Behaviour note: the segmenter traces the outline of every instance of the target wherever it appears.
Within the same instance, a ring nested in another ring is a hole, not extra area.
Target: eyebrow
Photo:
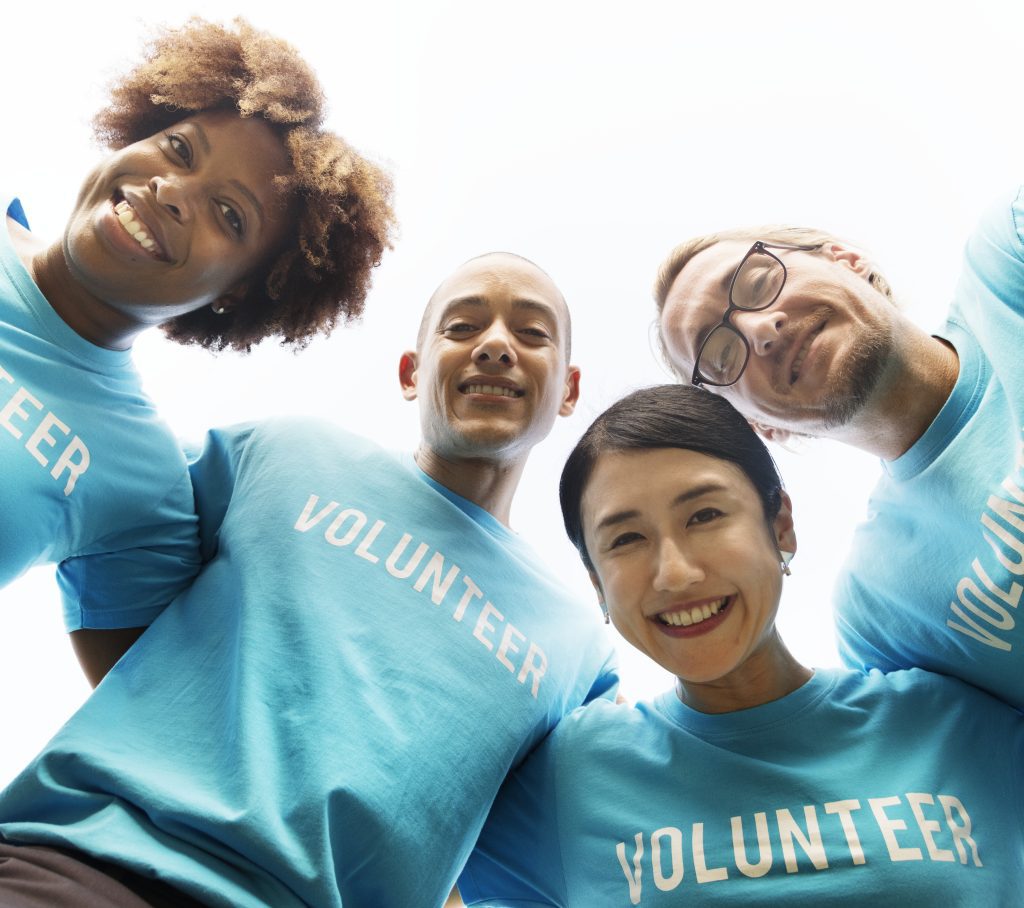
[[[550,320],[555,327],[559,325],[557,311],[549,304],[529,298],[521,298],[513,301],[512,305],[515,310],[533,311]],[[439,314],[439,321],[444,319],[452,310],[463,307],[484,308],[488,307],[488,302],[480,296],[466,296],[458,297],[447,302]]]
[[[671,500],[669,507],[675,507],[713,492],[720,492],[729,490],[725,484],[716,482],[708,482],[684,491]],[[640,510],[632,509],[613,513],[601,519],[595,528],[596,532],[621,523],[641,516]]]
[[[228,182],[241,194],[246,198],[254,209],[261,228],[265,219],[264,207],[254,193],[238,179],[233,179]],[[204,153],[208,155],[211,153],[211,145],[207,133],[197,121],[193,120],[189,122],[195,132]]]

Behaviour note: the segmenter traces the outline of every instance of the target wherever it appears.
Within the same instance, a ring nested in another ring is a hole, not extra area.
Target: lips
[[[481,376],[473,378],[459,385],[458,391],[463,394],[483,395],[514,398],[521,398],[525,393],[521,388],[510,381]]]
[[[140,250],[157,260],[164,261],[169,260],[162,243],[149,222],[128,199],[118,194],[115,198],[113,207],[115,216],[123,229],[139,246]]]
[[[653,619],[663,625],[675,627],[687,627],[704,622],[727,609],[731,602],[733,597],[721,597],[690,606],[660,612],[654,615]]]
[[[795,355],[791,361],[789,369],[789,385],[794,384],[800,376],[801,370],[805,359],[813,342],[822,331],[827,323],[827,319],[823,319],[820,323],[805,334],[803,340],[796,349]]]

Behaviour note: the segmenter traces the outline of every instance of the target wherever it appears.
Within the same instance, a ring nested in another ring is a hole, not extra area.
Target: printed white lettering
[[[452,566],[442,580],[440,579],[444,568],[444,557],[440,552],[435,552],[414,585],[414,589],[419,592],[423,591],[429,581],[433,578],[433,585],[431,593],[431,600],[436,605],[440,605],[460,572],[460,568],[456,564]]]
[[[379,557],[370,551],[370,547],[380,533],[386,525],[385,521],[381,520],[376,520],[374,524],[355,550],[355,555],[364,559],[372,563],[379,563]]]
[[[519,647],[512,642],[512,635],[518,637],[521,641],[525,641],[525,636],[520,632],[510,623],[508,623],[502,637],[495,657],[511,672],[515,672],[515,665],[509,660],[508,655],[510,651],[513,653],[519,652]]]
[[[383,567],[394,581],[409,581],[414,592],[429,596],[434,605],[439,606],[456,595],[460,597],[451,614],[453,621],[462,623],[473,600],[483,600],[484,604],[472,625],[472,634],[522,686],[529,689],[533,698],[538,699],[541,682],[548,670],[548,659],[542,647],[505,619],[501,610],[487,599],[479,586],[440,551],[431,551],[428,542],[420,542],[411,553],[412,533],[399,533],[380,518],[372,521],[365,512],[355,508],[344,508],[336,501],[309,494],[293,527],[297,532],[306,533],[312,528],[324,524],[324,540],[336,549],[350,548],[351,554],[371,564],[380,564],[387,547],[391,547]],[[81,463],[71,460],[61,468],[78,468],[79,474],[87,463],[87,453]],[[451,593],[460,575],[464,589],[460,592]],[[520,664],[517,656],[525,647],[526,653]],[[48,429],[36,433],[42,439]],[[77,474],[72,473],[72,486]]]
[[[726,867],[709,868],[706,865],[703,837],[704,823],[693,823],[691,834],[694,868],[698,884],[720,881],[728,878],[728,872]]]
[[[873,812],[888,849],[892,862],[924,860],[921,850],[917,848],[906,848],[899,845],[895,832],[908,829],[905,820],[891,818],[885,812],[885,808],[901,804],[900,797],[871,798],[868,802]]]
[[[22,404],[28,402],[38,410],[43,410],[43,404],[24,387],[20,387],[0,411],[0,423],[14,438],[22,438],[23,431],[11,422],[12,416],[26,422],[30,415],[28,411],[22,408]]]
[[[788,810],[784,808],[776,810],[776,816],[783,853],[788,874],[798,872],[798,864],[792,840],[796,839],[817,870],[826,869],[828,865],[822,842],[816,811],[813,805],[804,806],[805,819],[807,826],[807,836]]]
[[[769,834],[767,816],[766,812],[757,812],[754,817],[759,853],[759,861],[755,864],[751,864],[748,859],[743,832],[742,818],[738,816],[731,817],[732,838],[736,865],[742,875],[753,878],[758,878],[765,875],[771,869],[773,858]]]
[[[970,848],[975,866],[983,866],[979,856],[977,845],[971,835],[971,820],[961,801],[954,796],[941,794],[937,796],[944,810],[948,826],[953,834],[954,844],[962,864],[966,864],[968,859],[965,843]],[[952,814],[955,809],[960,818],[960,823],[956,822]]]
[[[50,431],[55,428],[66,436],[71,434],[71,428],[51,411],[46,410],[44,403],[26,387],[19,385],[0,410],[0,425],[15,439],[22,439],[32,420],[39,413],[43,413],[41,420],[31,430],[28,438],[24,445],[30,456],[42,467],[49,467],[50,463],[47,453],[53,453],[58,440]],[[68,472],[63,493],[66,497],[73,492],[78,480],[87,470],[91,460],[88,448],[79,436],[74,435],[57,458],[55,465],[49,471],[52,478],[58,481]],[[0,366],[0,379],[12,385],[17,384],[13,376]],[[44,452],[43,447],[53,449],[53,452]]]
[[[616,853],[621,867],[627,879],[631,904],[636,905],[640,903],[642,892],[642,868],[641,863],[644,851],[642,833],[636,833],[635,838],[635,850],[633,860],[633,869],[631,870],[626,858],[625,843],[621,842],[616,845]]]
[[[531,642],[528,649],[527,654],[518,677],[519,683],[524,683],[527,677],[533,674],[532,697],[537,698],[540,681],[546,672],[548,664],[547,657],[541,648],[535,643]]]
[[[64,490],[64,496],[71,495],[79,477],[86,472],[90,463],[90,457],[89,450],[76,434],[61,454],[50,473],[54,479],[59,479],[62,473],[66,470],[69,474]],[[75,458],[76,454],[79,455],[77,461]]]
[[[684,878],[683,850],[683,842],[681,830],[674,827],[664,827],[655,831],[651,836],[652,874],[655,885],[660,891],[670,891],[676,888]],[[671,864],[671,871],[669,875],[664,874],[662,862],[662,840],[666,836],[669,840],[669,852]]]
[[[948,862],[953,862],[955,859],[952,851],[938,848],[933,835],[941,830],[941,826],[938,821],[926,819],[923,810],[922,804],[934,805],[934,798],[928,793],[907,793],[906,797],[923,836],[929,856],[933,861]]]
[[[58,419],[52,412],[48,412],[30,437],[25,446],[31,455],[45,468],[49,462],[39,449],[39,445],[44,442],[51,448],[55,446],[57,439],[50,434],[50,428],[56,428],[66,436],[70,433],[70,428]]]
[[[825,814],[834,814],[838,815],[851,854],[852,864],[857,865],[864,864],[866,860],[852,815],[852,811],[862,809],[859,800],[853,799],[824,803]]]
[[[409,534],[405,532],[386,562],[386,568],[391,575],[399,579],[408,578],[416,568],[428,550],[428,544],[420,543],[404,567],[398,568],[398,561],[412,538]]]
[[[345,509],[338,514],[325,532],[325,540],[332,545],[339,547],[348,546],[353,542],[367,522],[367,516],[360,511],[353,509]],[[343,524],[351,518],[352,525],[344,536],[338,537],[338,532]]]
[[[503,616],[494,606],[490,601],[487,601],[481,611],[472,634],[489,650],[494,650],[494,644],[484,635],[485,631],[494,631],[494,625],[490,623],[489,619],[492,615],[500,621],[503,621]]]
[[[313,512],[320,498],[315,494],[311,494],[303,510],[295,524],[294,529],[300,532],[306,532],[318,523],[339,506],[338,502],[332,501],[325,505],[314,517]]]

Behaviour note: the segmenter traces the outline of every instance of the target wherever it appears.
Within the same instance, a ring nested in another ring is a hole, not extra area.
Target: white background
[[[400,448],[414,446],[418,427],[415,407],[400,400],[396,375],[399,353],[413,343],[420,311],[437,282],[462,261],[485,250],[514,250],[539,262],[563,289],[575,316],[574,358],[584,372],[582,404],[532,459],[512,521],[584,597],[593,598],[575,553],[563,539],[555,496],[556,477],[567,450],[597,412],[629,389],[667,379],[650,350],[651,280],[661,259],[676,242],[711,229],[776,221],[821,226],[869,248],[912,315],[925,327],[939,324],[953,288],[963,241],[984,205],[1021,178],[1020,60],[1015,39],[1024,33],[1024,4],[859,1],[856,5],[791,2],[425,2],[323,3],[233,4],[205,0],[204,16],[225,20],[243,9],[252,22],[292,41],[315,67],[331,100],[331,126],[394,171],[402,236],[377,273],[365,320],[296,356],[269,345],[246,358],[178,348],[153,331],[137,344],[137,360],[153,397],[180,435],[195,438],[209,425],[286,412],[319,413]],[[1,180],[22,197],[33,227],[43,238],[57,238],[84,175],[101,152],[91,143],[89,122],[107,80],[133,60],[151,23],[180,23],[193,9],[124,3],[21,4],[3,14]],[[795,503],[800,548],[781,608],[782,635],[801,659],[814,666],[836,663],[828,605],[831,581],[878,468],[871,456],[817,441],[777,457]],[[1,784],[28,760],[88,693],[62,629],[50,571],[38,569],[0,593]],[[662,671],[623,646],[626,693],[639,698],[667,686]]]

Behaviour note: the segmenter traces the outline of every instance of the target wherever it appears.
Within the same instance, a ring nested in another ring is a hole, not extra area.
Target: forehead
[[[692,366],[698,334],[721,319],[728,304],[729,284],[741,260],[752,245],[753,240],[723,240],[698,253],[681,270],[673,282],[666,296],[660,319],[661,328],[667,351],[674,362]]]
[[[510,307],[518,303],[537,304],[536,312],[550,311],[560,329],[567,330],[568,312],[564,298],[549,276],[531,263],[512,255],[492,254],[467,262],[441,283],[430,300],[426,321],[433,324],[450,308],[464,302],[491,306]]]
[[[687,449],[672,448],[605,452],[598,457],[583,493],[581,512],[585,531],[591,531],[611,515],[635,512],[637,516],[651,515],[672,508],[680,497],[713,489],[725,490],[731,496],[750,496],[752,502],[759,502],[757,491],[743,470],[733,462]]]

